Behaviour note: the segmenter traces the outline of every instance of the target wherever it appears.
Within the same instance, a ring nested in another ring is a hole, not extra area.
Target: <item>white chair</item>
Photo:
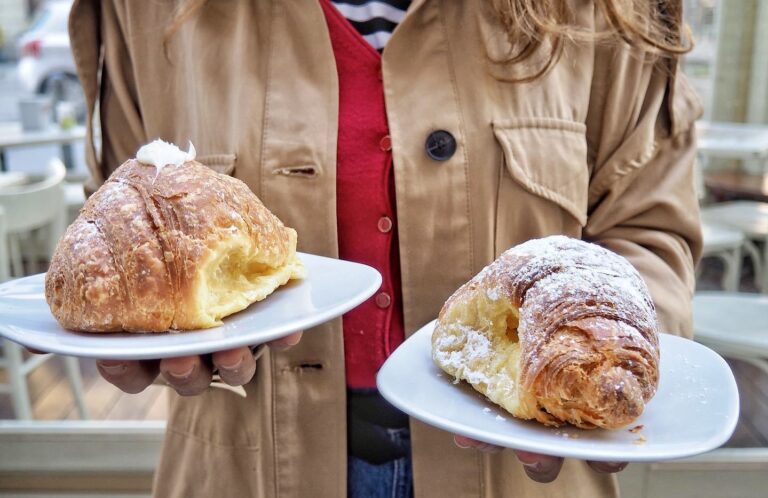
[[[704,206],[701,211],[703,221],[711,224],[722,225],[741,231],[747,237],[743,248],[752,258],[755,269],[755,283],[764,293],[768,293],[768,203],[764,203],[752,201],[733,201]],[[755,242],[762,244],[762,256],[755,243]]]
[[[1,205],[0,207],[0,282],[7,281],[10,277],[10,261],[8,253],[8,248],[5,242],[6,238],[6,216],[5,211]]]
[[[745,361],[757,367],[768,375],[768,296],[758,294],[715,292],[700,292],[695,295],[693,301],[693,318],[694,338],[725,356]]]
[[[61,161],[55,160],[49,166],[47,176],[38,183],[17,187],[11,187],[0,190],[0,207],[4,215],[0,223],[0,275],[5,281],[9,275],[8,267],[12,267],[14,276],[23,276],[23,270],[20,239],[32,230],[43,229],[46,255],[50,257],[58,239],[63,232],[65,211],[62,184],[65,174],[65,169]],[[26,376],[41,364],[55,356],[49,354],[43,355],[35,355],[25,360],[22,347],[10,341],[2,339],[3,357],[0,357],[0,367],[5,368],[7,372],[8,384],[0,384],[0,393],[11,393],[16,417],[20,419],[32,419],[32,410],[26,380]],[[73,393],[78,410],[82,418],[89,418],[84,399],[79,364],[75,357],[62,357],[66,374]]]
[[[47,174],[41,181],[25,185],[5,188],[0,191],[0,205],[4,208],[6,216],[6,234],[11,262],[12,276],[17,278],[24,275],[22,260],[22,239],[27,238],[34,231],[39,229],[45,237],[43,250],[47,256],[51,255],[59,238],[64,231],[65,215],[64,192],[62,186],[66,171],[60,160],[54,158],[48,166]]]
[[[16,419],[27,420],[33,418],[31,402],[27,385],[26,376],[43,363],[58,356],[49,354],[34,355],[25,360],[22,347],[11,341],[3,339],[2,344],[3,356],[0,356],[0,368],[4,368],[7,372],[8,383],[0,383],[0,393],[11,394]],[[63,360],[65,372],[81,419],[88,419],[89,415],[85,401],[82,386],[82,379],[78,361],[75,357],[59,356]]]
[[[741,271],[742,248],[745,241],[745,235],[740,231],[726,227],[713,224],[703,221],[702,223],[703,241],[703,248],[702,257],[715,257],[721,259],[724,264],[724,270],[722,280],[722,285],[723,289],[730,292],[734,292],[738,291],[739,282]]]

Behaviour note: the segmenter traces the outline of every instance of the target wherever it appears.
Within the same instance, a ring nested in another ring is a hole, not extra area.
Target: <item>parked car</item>
[[[23,89],[30,93],[51,95],[55,101],[64,100],[74,103],[76,115],[80,118],[84,117],[85,110],[83,92],[77,76],[68,34],[68,19],[73,0],[49,0],[40,6],[29,29],[18,38],[17,47],[21,55],[17,67],[17,74]]]

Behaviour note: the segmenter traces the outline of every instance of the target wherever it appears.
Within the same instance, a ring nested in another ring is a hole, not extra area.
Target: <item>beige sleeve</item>
[[[675,64],[669,61],[652,63],[626,51],[612,52],[605,48],[597,53],[606,64],[596,63],[596,81],[587,125],[592,173],[589,194],[589,214],[583,237],[604,246],[626,257],[644,277],[655,302],[663,332],[691,337],[691,300],[695,284],[694,265],[700,256],[702,242],[697,197],[694,180],[695,140],[694,120],[702,113],[698,101]]]
[[[628,178],[626,188],[609,189],[605,196],[595,205],[585,230],[585,238],[598,243],[628,258],[645,279],[655,302],[663,332],[691,337],[692,331],[690,303],[694,287],[694,263],[700,255],[701,239],[698,208],[691,169],[695,154],[693,130],[674,140],[667,140],[660,144],[657,154]]]
[[[112,1],[78,0],[73,4],[69,24],[71,45],[78,72],[85,95],[88,114],[87,119],[88,133],[86,141],[86,159],[91,175],[85,191],[89,194],[96,190],[113,171],[126,160],[134,156],[139,147],[146,140],[131,63],[131,56],[126,45],[121,24],[121,7]]]

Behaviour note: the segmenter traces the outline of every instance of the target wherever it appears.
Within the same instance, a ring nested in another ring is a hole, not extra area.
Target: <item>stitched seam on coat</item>
[[[326,181],[333,193],[333,200],[332,204],[333,216],[326,217],[326,233],[333,233],[333,253],[337,258],[339,253],[338,238],[338,216],[336,200],[337,196],[336,183],[338,175],[338,159],[337,155],[338,141],[339,105],[339,85],[337,69],[335,64],[331,64],[326,68],[330,76],[329,80],[335,82],[335,91],[327,92],[327,108],[336,110],[332,126],[326,126],[326,147],[325,158],[328,159],[327,164],[328,174],[333,173],[333,181]],[[347,496],[346,481],[347,462],[344,460],[335,466],[336,472],[340,474],[335,483],[341,487],[337,491],[337,496]],[[318,1],[314,7],[320,11],[320,17],[323,21],[326,35],[325,44],[331,60],[335,61],[335,56],[328,26],[322,6]],[[335,455],[341,453],[345,459],[347,455],[346,438],[346,431],[342,431],[343,436],[333,438],[336,445]],[[315,176],[309,179],[314,179],[324,172],[325,165],[320,164],[316,166]],[[336,320],[338,331],[341,332],[341,319],[339,316]],[[383,59],[379,58],[379,62],[383,71]],[[342,350],[340,361],[344,362],[344,355]],[[342,417],[344,425],[347,421]]]
[[[278,15],[278,2],[273,0],[271,6],[271,22],[267,23],[269,31],[267,38],[269,44],[267,61],[264,106],[264,114],[262,126],[262,137],[260,150],[259,196],[267,206],[269,202],[265,195],[264,182],[265,162],[268,139],[268,131],[270,123],[270,118],[274,63],[275,51],[274,32],[273,25]],[[274,497],[280,496],[278,473],[278,454],[276,414],[276,391],[275,387],[276,381],[275,362],[270,360],[271,380],[271,406],[272,454]]]
[[[583,134],[586,132],[586,125],[582,122],[559,118],[551,117],[529,117],[527,118],[520,118],[504,120],[495,120],[491,123],[494,129],[508,129],[531,128],[559,130]]]
[[[485,461],[483,456],[480,451],[476,451],[475,461],[477,466],[478,486],[478,493],[479,497],[484,497],[486,494],[485,480],[484,473],[484,465]]]
[[[474,256],[473,251],[473,235],[470,196],[470,188],[469,161],[466,142],[462,146],[462,155],[464,162],[466,206],[466,210],[468,222],[469,238],[469,273],[473,271]],[[454,63],[451,55],[453,51],[447,50],[446,54],[453,93],[457,109],[459,120],[460,132],[463,142],[466,136],[464,120],[457,86]],[[438,14],[444,39],[449,49],[451,44],[451,39],[448,34],[443,8],[438,8]],[[482,487],[483,479],[482,466],[476,458],[477,465],[478,491],[482,495],[483,485]]]
[[[471,211],[469,161],[467,148],[465,127],[461,104],[456,79],[455,69],[452,57],[453,50],[444,49],[448,65],[448,69],[459,121],[459,131],[462,139],[461,150],[464,163],[465,185],[465,190],[466,200],[465,205],[468,223],[469,239],[469,261],[468,274],[472,273],[474,265],[473,231]],[[444,40],[446,41],[446,46],[450,47],[451,41],[451,37],[449,36],[444,16],[445,8],[438,8],[438,15]]]
[[[166,432],[174,433],[180,436],[187,437],[201,443],[219,448],[228,449],[254,451],[260,451],[260,446],[251,445],[243,446],[239,446],[220,443],[201,436],[184,429],[180,429],[175,427],[167,426],[166,428]]]
[[[272,90],[271,86],[273,82],[273,63],[275,47],[273,37],[275,32],[272,28],[276,14],[277,7],[275,2],[273,1],[271,9],[273,22],[267,23],[269,27],[269,32],[267,38],[269,44],[266,65],[266,76],[264,106],[262,126],[260,155],[259,165],[260,164],[258,197],[262,199],[265,205],[269,205],[265,197],[263,184],[264,184],[265,159],[266,155],[265,149],[267,149],[268,131],[270,123],[270,118]]]

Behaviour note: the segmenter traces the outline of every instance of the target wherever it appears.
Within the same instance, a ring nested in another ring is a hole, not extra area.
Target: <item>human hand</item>
[[[557,477],[565,460],[561,457],[540,454],[519,450],[513,450],[519,460],[523,465],[525,471],[529,478],[537,482],[544,483],[548,483],[554,481]],[[505,448],[493,445],[462,436],[458,435],[454,435],[454,443],[461,448],[473,448],[486,453],[497,453]],[[587,461],[587,464],[595,471],[601,473],[614,473],[622,471],[629,464],[626,462],[609,462]]]
[[[213,368],[218,370],[222,381],[233,386],[239,386],[249,381],[255,372],[255,362],[249,347],[241,347],[205,355],[197,355],[156,360],[97,360],[97,368],[103,378],[123,391],[132,394],[139,393],[155,381],[158,375],[181,396],[190,396],[200,394],[209,387],[213,379]]]
[[[132,394],[139,393],[155,381],[159,374],[179,395],[188,396],[201,394],[210,386],[215,370],[223,382],[231,386],[240,386],[250,381],[256,371],[256,361],[250,348],[240,347],[213,353],[209,355],[200,355],[154,360],[97,360],[97,368],[103,378],[123,391]],[[296,332],[286,337],[267,343],[271,348],[286,349],[299,343],[303,332]]]

